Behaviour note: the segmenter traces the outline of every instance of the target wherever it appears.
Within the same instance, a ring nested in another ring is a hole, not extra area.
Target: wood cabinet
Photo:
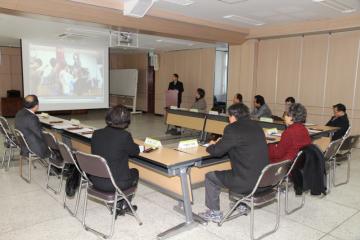
[[[12,97],[8,97],[10,98],[1,98],[1,115],[5,117],[14,117],[18,111],[22,108],[23,104],[22,98]]]

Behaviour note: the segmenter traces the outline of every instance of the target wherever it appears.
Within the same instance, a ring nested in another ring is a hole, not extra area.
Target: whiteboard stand
[[[133,103],[132,110],[131,114],[140,114],[143,112],[141,111],[136,111],[137,101],[137,84],[136,84],[134,97],[133,99]]]
[[[136,111],[137,100],[138,78],[139,72],[138,74],[138,69],[113,69],[115,70],[110,70],[110,91],[109,91],[111,95],[123,96],[132,98],[132,103],[129,103],[125,106],[133,110],[130,112],[133,114],[143,113],[140,111]]]

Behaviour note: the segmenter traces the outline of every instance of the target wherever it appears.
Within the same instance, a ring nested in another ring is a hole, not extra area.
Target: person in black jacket
[[[24,98],[24,108],[17,112],[15,119],[15,128],[22,132],[29,147],[36,155],[42,158],[50,157],[50,151],[42,133],[41,124],[38,117],[34,114],[38,111],[39,107],[39,101],[36,95],[29,95]],[[28,153],[26,149],[21,149],[21,155],[27,155]]]
[[[332,118],[327,122],[326,126],[337,127],[341,128],[340,129],[336,131],[332,137],[332,140],[336,140],[342,138],[345,134],[349,127],[349,122],[348,117],[346,113],[346,108],[344,104],[339,103],[335,105],[333,105],[333,110],[334,114]]]
[[[121,105],[118,105],[107,111],[106,118],[106,122],[107,126],[105,128],[94,131],[91,142],[91,150],[92,154],[98,155],[104,158],[107,162],[117,186],[122,190],[125,190],[132,187],[136,187],[139,179],[139,173],[137,169],[129,169],[129,157],[132,156],[138,155],[140,151],[138,145],[134,141],[130,133],[125,130],[130,125],[130,113],[127,108]],[[115,190],[110,179],[92,176],[89,177],[95,188],[103,191],[114,192]],[[124,203],[123,201],[120,205]]]
[[[177,106],[179,109],[182,102],[182,94],[184,91],[183,83],[179,81],[179,77],[177,73],[175,73],[174,72],[172,81],[169,83],[168,90],[178,90],[178,97]]]
[[[250,120],[250,116],[248,107],[241,103],[230,106],[228,110],[229,114],[229,120],[230,124],[224,129],[223,137],[216,142],[212,141],[207,149],[211,156],[217,157],[221,157],[228,154],[231,165],[231,170],[210,172],[206,174],[205,181],[205,203],[209,210],[199,214],[204,220],[218,222],[221,220],[222,215],[219,204],[219,197],[221,188],[226,188],[234,192],[242,194],[250,193],[254,187],[264,167],[269,163],[267,146],[263,130],[257,122]]]

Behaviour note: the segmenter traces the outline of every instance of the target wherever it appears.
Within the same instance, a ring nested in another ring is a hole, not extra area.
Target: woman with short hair
[[[125,130],[130,125],[130,113],[126,107],[121,105],[117,105],[107,111],[105,119],[107,127],[101,129],[95,130],[91,140],[91,153],[102,157],[106,160],[115,181],[117,185],[122,191],[132,187],[136,187],[139,179],[139,173],[137,169],[129,169],[129,160],[130,156],[138,155],[140,151],[138,145],[134,141],[130,133]],[[102,191],[112,192],[116,191],[110,179],[93,176],[89,176],[89,177],[95,188],[96,188]]]
[[[204,97],[205,97],[205,93],[204,89],[200,88],[198,88],[196,92],[196,96],[195,101],[191,108],[192,109],[196,109],[200,111],[205,112],[207,108],[207,104]]]
[[[308,131],[304,125],[306,121],[307,113],[306,109],[301,103],[295,103],[290,105],[288,110],[284,118],[285,124],[287,125],[287,129],[282,133],[280,142],[276,144],[269,144],[268,148],[270,161],[272,163],[278,162],[286,160],[294,160],[297,154],[301,148],[307,145],[311,144],[311,139]]]

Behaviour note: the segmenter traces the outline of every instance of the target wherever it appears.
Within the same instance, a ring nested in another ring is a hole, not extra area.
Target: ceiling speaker
[[[124,0],[124,15],[138,18],[144,17],[144,16],[147,12],[152,6],[156,0]]]

